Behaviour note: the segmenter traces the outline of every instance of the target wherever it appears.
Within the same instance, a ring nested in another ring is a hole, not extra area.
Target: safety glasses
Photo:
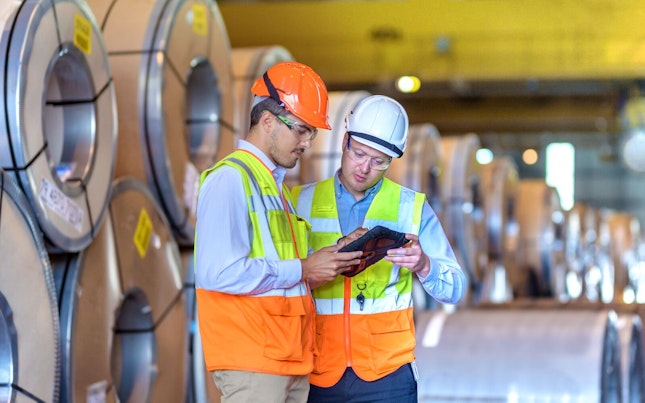
[[[346,152],[352,161],[362,166],[368,159],[371,168],[377,170],[385,170],[389,167],[393,157],[386,158],[378,157],[373,157],[367,154],[362,150],[350,147],[350,136],[348,136],[346,148]]]
[[[281,115],[275,113],[269,110],[264,110],[270,113],[283,123],[292,131],[296,133],[299,137],[305,141],[310,141],[314,139],[317,135],[318,131],[316,128],[311,128],[305,125],[287,118]]]

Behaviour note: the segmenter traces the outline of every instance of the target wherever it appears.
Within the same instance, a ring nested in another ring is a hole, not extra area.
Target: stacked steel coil
[[[462,267],[471,285],[472,292],[466,300],[471,302],[477,301],[485,270],[488,265],[488,253],[485,211],[485,195],[482,190],[481,166],[476,159],[476,153],[480,146],[479,138],[476,134],[471,133],[461,136],[441,137],[442,154],[445,163],[441,178],[441,193],[444,200],[443,227]]]
[[[0,83],[0,123],[5,130],[0,136],[0,167],[13,176],[26,195],[49,245],[49,249],[63,251],[80,251],[90,243],[101,224],[105,211],[114,170],[115,144],[117,136],[115,94],[107,53],[102,36],[91,11],[82,0],[0,1],[0,59],[3,71]]]
[[[31,210],[29,202],[16,182],[6,173],[0,170],[0,286],[0,402],[29,401],[58,402],[60,387],[60,363],[59,325],[54,278],[44,241],[35,217]]]
[[[206,0],[173,1],[119,0],[115,1],[89,0],[88,3],[96,15],[107,47],[118,103],[118,121],[119,135],[115,177],[133,176],[148,184],[166,214],[179,244],[187,247],[193,244],[197,194],[200,172],[234,149],[234,92],[231,67],[230,45],[219,11],[213,2]]]

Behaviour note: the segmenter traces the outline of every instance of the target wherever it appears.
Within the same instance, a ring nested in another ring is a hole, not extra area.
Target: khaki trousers
[[[221,403],[302,403],[307,402],[310,384],[309,383],[308,375],[294,376],[279,375],[231,370],[217,370],[211,372],[216,386],[222,394]]]

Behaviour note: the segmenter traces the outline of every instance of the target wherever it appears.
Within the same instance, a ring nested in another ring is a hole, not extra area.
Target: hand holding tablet
[[[397,248],[402,246],[409,242],[405,237],[405,233],[398,232],[382,226],[376,226],[359,238],[353,241],[339,250],[339,252],[346,252],[359,250],[363,251],[359,264],[354,266],[349,270],[342,274],[348,277],[352,277],[361,272],[368,267],[382,259],[387,254],[387,250]]]

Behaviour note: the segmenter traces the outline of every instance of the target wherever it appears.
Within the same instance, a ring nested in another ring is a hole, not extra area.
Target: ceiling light
[[[481,148],[477,150],[476,155],[476,160],[477,160],[479,164],[484,165],[488,164],[492,162],[494,157],[493,153],[490,149],[486,148]]]
[[[415,76],[402,76],[397,79],[396,83],[396,87],[400,92],[405,93],[413,93],[417,92],[420,88],[421,82],[419,78]]]
[[[538,159],[538,155],[536,151],[536,150],[529,148],[524,151],[522,155],[523,162],[527,165],[532,165],[536,163]]]

